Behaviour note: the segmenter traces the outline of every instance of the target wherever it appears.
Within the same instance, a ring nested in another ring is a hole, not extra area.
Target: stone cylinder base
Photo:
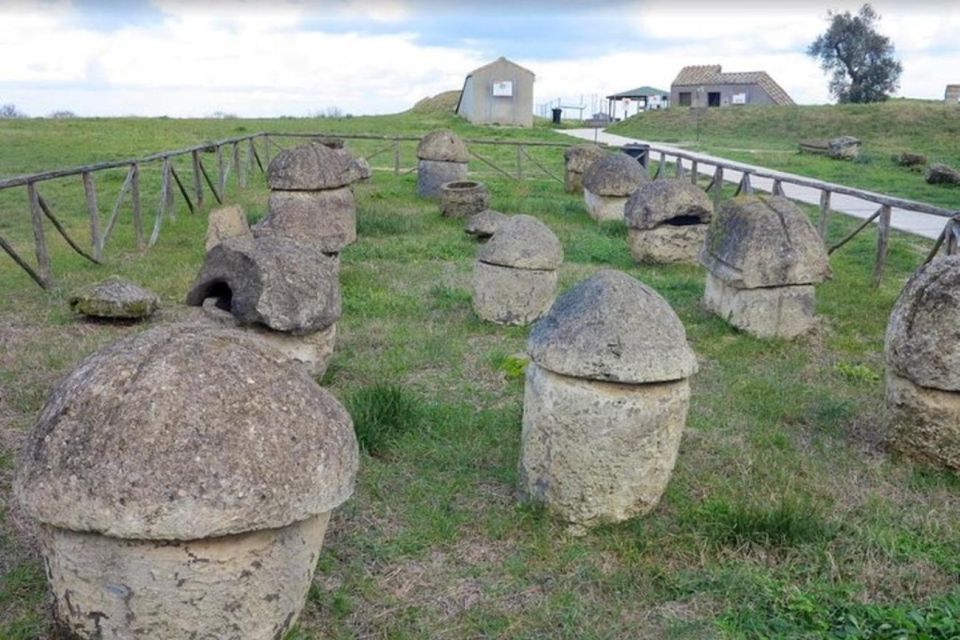
[[[581,193],[583,190],[583,185],[582,180],[583,176],[583,172],[567,168],[565,172],[564,188],[567,193]]]
[[[651,229],[629,229],[629,244],[632,257],[637,263],[683,263],[698,264],[699,251],[703,245],[708,225],[703,224],[680,226],[664,225]]]
[[[447,182],[462,181],[467,179],[467,163],[426,160],[419,160],[417,179],[417,192],[420,197],[433,198],[440,198],[440,187]]]
[[[336,342],[336,324],[316,332],[300,335],[277,331],[262,326],[241,324],[228,312],[217,307],[215,299],[210,298],[203,303],[204,318],[224,326],[249,333],[264,343],[280,356],[280,361],[297,363],[303,366],[312,377],[318,378],[323,376],[329,364]]]
[[[307,520],[277,529],[185,542],[124,540],[86,532],[80,533],[49,527],[42,532],[43,554],[54,598],[55,618],[68,637],[96,640],[109,638],[183,640],[193,639],[272,640],[282,637],[294,624],[304,604],[329,518],[328,512]]]
[[[742,331],[760,338],[793,338],[810,330],[815,325],[815,289],[813,285],[797,285],[751,289],[739,289],[728,285],[708,271],[703,302],[708,309]]]
[[[472,299],[475,312],[481,319],[499,324],[523,326],[531,323],[548,311],[555,297],[557,281],[557,272],[550,270],[533,270],[512,268],[476,261],[474,266]]]
[[[890,441],[893,447],[913,457],[944,466],[960,474],[960,392],[940,390],[922,387],[888,370],[886,377],[886,403],[889,414]]]
[[[625,520],[651,511],[657,504],[668,482],[675,464],[688,409],[690,392],[687,380],[660,383],[632,385],[580,379],[555,374],[531,362],[527,367],[519,467],[520,491],[529,499],[543,504],[553,513],[570,523],[585,527]]]
[[[356,241],[356,204],[354,195],[349,186],[337,189],[318,191],[286,191],[274,190],[270,192],[268,207],[269,213],[255,228],[255,235],[271,234],[306,244],[314,244],[326,253],[338,253],[346,246]]]
[[[605,196],[597,195],[585,188],[583,192],[588,213],[592,219],[599,222],[617,220],[624,221],[624,207],[629,197],[611,196]]]
[[[456,181],[443,184],[440,190],[440,210],[443,217],[463,218],[489,209],[489,192],[484,184],[471,181]]]

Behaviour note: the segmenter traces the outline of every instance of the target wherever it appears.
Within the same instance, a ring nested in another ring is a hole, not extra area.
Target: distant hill
[[[451,90],[429,97],[424,98],[417,102],[409,111],[410,113],[428,114],[442,112],[454,112],[462,91],[458,90]]]

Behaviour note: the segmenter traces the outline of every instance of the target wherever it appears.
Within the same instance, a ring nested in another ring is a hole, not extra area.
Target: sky
[[[829,10],[856,10],[859,5],[845,0],[765,1],[652,0],[646,1],[499,0],[454,2],[402,0],[223,1],[143,0],[0,0],[0,104],[12,103],[28,115],[41,116],[65,109],[81,116],[140,116],[205,117],[219,111],[245,117],[303,116],[335,110],[356,115],[401,112],[423,97],[461,87],[466,73],[502,55],[536,72],[534,105],[559,98],[579,102],[648,84],[666,90],[682,66],[692,64],[721,64],[725,71],[768,71],[799,104],[830,103],[825,74],[804,50],[826,28]],[[942,100],[945,84],[960,82],[960,7],[959,1],[874,1],[881,16],[880,31],[891,37],[904,68],[899,96]]]

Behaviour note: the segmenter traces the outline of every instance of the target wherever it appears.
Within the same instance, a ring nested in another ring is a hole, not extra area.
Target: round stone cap
[[[192,540],[285,526],[333,509],[351,496],[358,463],[358,449],[350,417],[337,400],[298,368],[276,363],[276,356],[256,339],[241,332],[205,325],[169,324],[120,341],[86,358],[54,388],[30,437],[15,480],[15,493],[26,512],[42,523],[67,530],[96,532],[123,539]]]
[[[560,242],[548,226],[531,216],[522,214],[507,217],[497,226],[491,239],[477,250],[477,259],[485,263],[514,268],[537,270],[556,270],[563,262],[563,251]]]
[[[706,224],[710,222],[713,210],[713,203],[706,193],[697,186],[686,180],[680,179],[661,179],[643,185],[632,194],[625,205],[625,220],[628,227],[640,230],[649,230],[669,221],[683,219],[685,224]]]
[[[685,330],[678,316],[659,294],[641,282],[619,271],[602,270],[573,287],[555,301],[548,314],[535,324],[528,341],[528,348],[532,360],[542,367],[556,373],[574,377],[633,384],[683,380],[697,371],[696,357],[687,344]]]
[[[830,275],[827,253],[822,240],[805,213],[789,200],[781,196],[749,195],[730,199],[723,203],[707,231],[705,242],[700,255],[700,261],[715,277],[736,288],[753,288],[820,283]]]
[[[509,216],[495,210],[487,209],[478,213],[470,215],[467,219],[464,229],[466,234],[485,239],[491,237],[495,233],[497,229]]]
[[[888,323],[885,346],[885,359],[888,367],[896,373],[920,386],[948,391],[960,391],[960,254],[934,260],[921,267],[908,281],[895,304]]]
[[[623,153],[613,153],[604,155],[588,166],[583,176],[583,182],[584,188],[597,195],[604,196],[615,196],[619,197],[628,196],[643,184],[650,182],[650,178],[637,160]]]
[[[565,165],[568,170],[574,171],[582,173],[594,162],[604,155],[602,148],[595,144],[588,143],[575,145],[567,148],[564,152]]]
[[[438,130],[428,134],[421,139],[417,149],[417,155],[418,159],[437,161],[458,162],[464,163],[469,161],[469,154],[466,145],[459,136],[448,130]]]
[[[322,190],[339,188],[347,185],[356,180],[357,176],[352,166],[353,160],[351,154],[342,149],[334,149],[320,143],[312,143],[281,151],[270,163],[267,172],[267,181],[270,189],[287,190]]]

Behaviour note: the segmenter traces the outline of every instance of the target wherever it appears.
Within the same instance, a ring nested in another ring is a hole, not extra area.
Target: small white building
[[[533,126],[533,85],[536,75],[531,71],[501,56],[496,60],[473,71],[466,76],[461,94],[455,112],[474,124],[495,124],[528,127]]]

